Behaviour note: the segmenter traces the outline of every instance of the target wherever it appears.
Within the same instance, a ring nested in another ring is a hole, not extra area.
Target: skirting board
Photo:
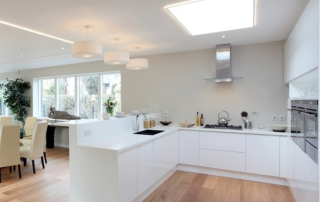
[[[144,200],[146,198],[155,190],[162,184],[176,171],[176,167],[171,170],[164,176],[160,179],[148,189],[134,200],[133,202],[140,202]]]
[[[55,146],[65,148],[69,148],[69,144],[65,144],[55,143]]]
[[[180,164],[177,166],[177,170],[191,172],[197,173],[206,174],[224,177],[239,179],[253,181],[268,183],[273,184],[288,186],[288,182],[285,178],[281,178],[268,176],[252,174],[245,173],[232,171],[223,170],[217,169],[194,166]]]

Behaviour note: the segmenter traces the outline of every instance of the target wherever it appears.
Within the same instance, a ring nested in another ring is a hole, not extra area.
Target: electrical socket
[[[88,137],[91,136],[91,130],[85,130],[84,133],[84,137]]]
[[[159,104],[153,104],[153,108],[159,108]]]
[[[286,120],[286,116],[284,115],[278,115],[278,120],[281,121],[285,121]]]
[[[276,121],[278,120],[278,116],[276,115],[272,115],[271,120]]]
[[[151,104],[147,104],[146,108],[147,107],[148,108],[152,108],[153,105]]]
[[[164,116],[167,117],[168,115],[168,110],[164,110]]]

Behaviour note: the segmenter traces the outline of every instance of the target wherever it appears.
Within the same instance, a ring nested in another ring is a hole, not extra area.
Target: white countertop
[[[82,146],[91,147],[121,152],[137,146],[148,142],[153,140],[164,136],[179,130],[191,130],[195,131],[216,132],[226,133],[249,134],[263,135],[282,136],[287,136],[290,134],[288,133],[275,132],[264,129],[254,129],[234,130],[212,129],[208,129],[201,127],[193,126],[195,127],[187,128],[173,125],[171,126],[158,126],[149,130],[164,130],[164,132],[154,135],[138,135],[134,134],[133,135],[134,131],[127,133],[107,138],[102,140],[84,143],[78,146]]]

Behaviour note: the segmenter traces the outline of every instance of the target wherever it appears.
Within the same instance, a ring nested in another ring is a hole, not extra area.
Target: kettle
[[[232,120],[228,118],[230,117],[229,116],[228,112],[224,111],[220,112],[218,115],[218,125],[223,126],[227,126],[228,125],[228,121]],[[220,114],[223,112],[225,112],[227,114],[227,118],[223,117],[220,117]]]

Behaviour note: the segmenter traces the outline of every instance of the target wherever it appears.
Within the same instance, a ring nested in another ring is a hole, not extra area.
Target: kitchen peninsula
[[[255,129],[247,130],[230,130],[226,131],[201,128],[203,127],[184,128],[176,126],[158,126],[154,129],[164,131],[153,136],[132,134],[136,116],[128,116],[124,118],[105,120],[81,120],[63,124],[69,124],[70,155],[71,201],[97,201],[103,199],[107,201],[141,201],[146,197],[177,170],[187,171],[264,182],[282,185],[287,185],[286,176],[287,133],[280,133],[264,130]],[[148,118],[157,118],[161,114],[148,114]],[[139,123],[141,127],[143,118],[139,118]]]

